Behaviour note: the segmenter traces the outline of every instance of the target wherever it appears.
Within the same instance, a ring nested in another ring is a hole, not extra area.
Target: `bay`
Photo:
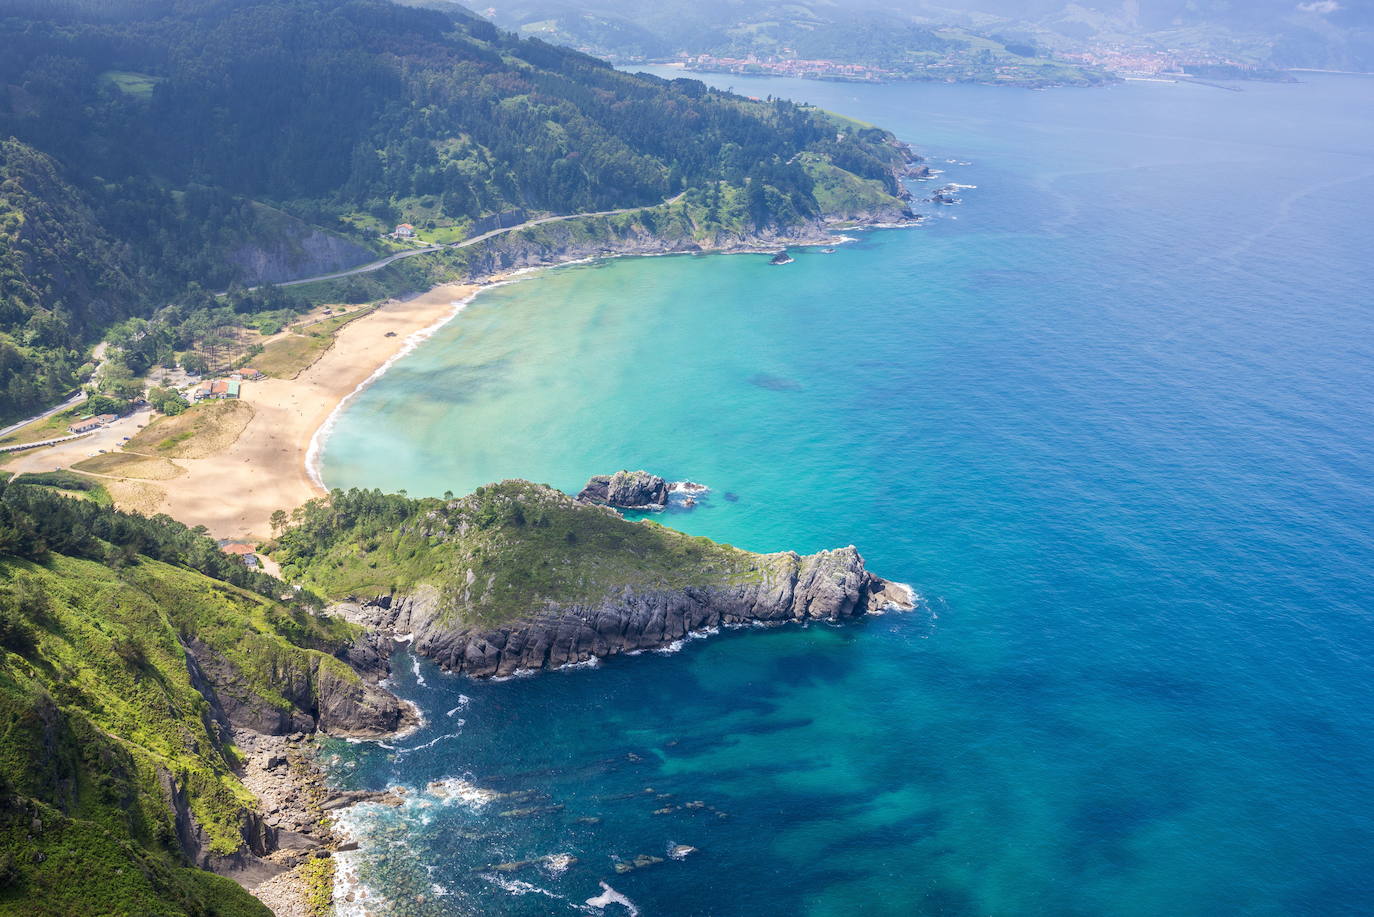
[[[331,743],[336,778],[346,786],[408,786],[406,806],[356,809],[348,817],[364,848],[342,859],[396,914],[527,914],[584,912],[604,880],[646,915],[896,914],[1195,915],[1367,914],[1374,904],[1374,624],[1374,258],[1374,80],[1318,75],[1299,85],[1242,84],[1243,91],[1138,82],[1106,90],[1038,92],[966,86],[865,86],[728,78],[738,92],[803,99],[892,129],[966,190],[918,229],[864,233],[832,254],[808,248],[779,268],[754,255],[620,259],[547,271],[487,292],[348,406],[323,453],[326,483],[438,494],[520,476],[575,492],[590,474],[640,467],[714,488],[695,510],[665,515],[666,524],[759,551],[857,545],[877,573],[914,585],[920,608],[847,627],[742,631],[600,666],[491,684],[455,679],[400,656],[395,687],[426,710],[428,726],[395,745]],[[503,871],[491,867],[560,854],[577,858]],[[614,867],[643,853],[666,860],[621,874]],[[680,861],[666,856],[673,843],[700,848]]]

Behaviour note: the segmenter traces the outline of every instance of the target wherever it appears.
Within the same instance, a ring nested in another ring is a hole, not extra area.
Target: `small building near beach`
[[[225,541],[220,546],[222,551],[238,558],[247,568],[256,569],[260,566],[260,562],[252,545],[240,542]]]
[[[92,416],[79,419],[74,423],[69,426],[69,433],[76,434],[90,432],[100,428],[103,423],[97,418]]]

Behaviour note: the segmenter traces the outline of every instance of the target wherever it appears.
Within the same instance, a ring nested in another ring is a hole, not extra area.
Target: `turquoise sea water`
[[[393,746],[333,744],[340,782],[410,788],[406,806],[350,814],[364,848],[344,859],[401,914],[576,914],[608,883],[647,915],[1349,915],[1374,913],[1374,103],[1374,79],[1319,76],[1301,85],[1244,84],[1240,93],[1188,85],[1130,84],[1109,90],[1040,92],[947,86],[853,86],[730,78],[738,91],[802,98],[893,129],[969,190],[918,229],[870,233],[833,254],[803,250],[784,268],[754,256],[627,259],[550,271],[487,293],[349,406],[325,451],[326,482],[436,494],[518,475],[574,491],[590,474],[639,467],[712,485],[710,499],[663,522],[758,551],[857,544],[875,571],[918,588],[922,607],[844,627],[743,631],[598,667],[480,684],[398,658],[396,688],[426,709],[429,725]],[[700,850],[620,876],[614,857],[664,856],[671,842]],[[570,853],[577,863],[493,873],[492,864]]]

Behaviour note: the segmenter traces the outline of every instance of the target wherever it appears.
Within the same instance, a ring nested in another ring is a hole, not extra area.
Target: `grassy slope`
[[[174,458],[200,458],[215,454],[232,444],[246,427],[254,415],[250,403],[235,399],[201,402],[179,415],[159,418],[136,434],[124,447],[130,452]],[[86,470],[100,471],[100,468],[92,467]]]
[[[667,589],[760,581],[771,562],[768,558],[672,530],[651,521],[629,522],[609,510],[579,504],[559,491],[522,481],[508,481],[478,489],[474,494],[456,501],[411,500],[410,518],[401,525],[347,521],[328,545],[312,540],[310,523],[285,535],[277,554],[285,575],[299,577],[320,593],[334,597],[405,591],[423,582],[440,587],[454,612],[467,621],[498,625],[554,601],[563,604],[593,602],[626,587]]]
[[[303,327],[267,344],[260,355],[254,359],[254,367],[266,375],[275,378],[292,379],[317,361],[332,345],[336,334],[342,327],[372,311],[370,307],[331,317]]]
[[[72,469],[93,474],[161,481],[168,480],[183,475],[186,470],[167,459],[122,453],[107,453],[94,456],[73,464]]]
[[[359,677],[338,660],[288,642],[331,648],[351,637],[349,626],[293,611],[203,575],[146,559],[117,571],[97,563],[54,555],[44,566],[11,558],[0,559],[0,914],[191,914],[264,915],[267,911],[230,881],[184,866],[176,844],[172,814],[158,784],[159,771],[173,775],[216,853],[231,854],[240,844],[239,824],[252,799],[232,773],[235,753],[211,718],[206,700],[192,685],[180,639],[196,638],[219,650],[243,673],[246,686],[278,708],[289,705],[271,686],[277,673],[315,665],[337,670],[340,678]]]

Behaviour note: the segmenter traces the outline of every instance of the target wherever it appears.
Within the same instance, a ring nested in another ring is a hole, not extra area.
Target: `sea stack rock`
[[[771,265],[784,265],[792,263],[794,260],[785,250],[774,255],[770,262]]]
[[[663,478],[644,471],[627,471],[623,470],[611,475],[593,476],[577,497],[580,502],[596,504],[631,510],[663,510],[668,503],[669,485]]]

